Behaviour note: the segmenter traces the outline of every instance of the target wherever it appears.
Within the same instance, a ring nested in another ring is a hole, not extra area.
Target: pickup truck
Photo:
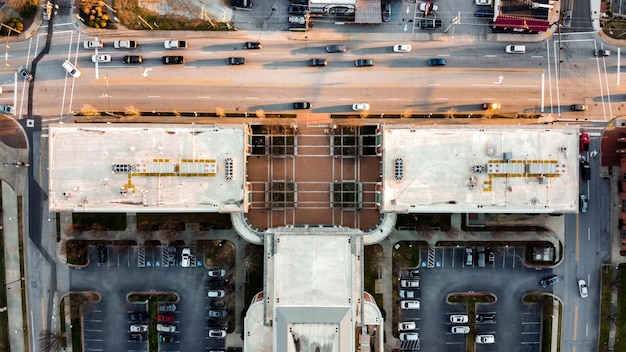
[[[117,40],[119,41],[114,41],[114,48],[119,49],[133,49],[137,47],[137,42],[133,40]]]
[[[187,48],[187,42],[183,40],[168,40],[164,42],[164,45],[165,49],[178,49]]]
[[[96,40],[91,41],[87,40],[88,41],[84,41],[83,45],[85,49],[99,49],[103,48],[103,42]]]

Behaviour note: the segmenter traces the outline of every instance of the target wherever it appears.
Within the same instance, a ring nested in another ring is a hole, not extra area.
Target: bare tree
[[[62,342],[65,337],[65,333],[58,331],[46,330],[42,330],[39,337],[40,348],[45,352],[54,352],[61,348]]]
[[[94,237],[99,238],[104,237],[106,233],[106,229],[103,225],[96,223],[94,223],[91,228],[92,234],[93,232]]]
[[[83,231],[84,230],[82,225],[78,224],[70,224],[67,228],[65,232],[67,236],[72,237],[76,237],[80,235]]]
[[[35,0],[6,0],[6,5],[13,9],[14,9],[18,12],[20,12],[26,7],[29,5],[33,6],[33,5],[37,6],[37,1]]]

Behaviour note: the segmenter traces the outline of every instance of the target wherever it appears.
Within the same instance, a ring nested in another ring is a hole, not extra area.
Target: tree
[[[65,338],[65,333],[58,331],[44,330],[41,331],[39,339],[40,347],[44,352],[52,352],[57,351],[61,347],[63,339]]]

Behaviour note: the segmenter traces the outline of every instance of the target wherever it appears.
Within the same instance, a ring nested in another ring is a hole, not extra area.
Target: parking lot
[[[233,306],[225,303],[234,298],[232,283],[224,280],[209,280],[206,269],[202,265],[201,254],[192,250],[189,268],[181,266],[181,247],[177,248],[176,259],[173,263],[166,247],[147,247],[142,249],[135,247],[119,247],[111,246],[107,249],[108,259],[105,263],[99,263],[96,249],[94,245],[90,249],[90,265],[82,269],[71,269],[70,275],[71,289],[75,291],[97,291],[102,297],[101,302],[88,304],[84,312],[84,329],[85,351],[147,351],[147,341],[133,341],[139,337],[130,335],[130,326],[134,324],[147,325],[147,322],[139,322],[131,320],[131,313],[147,312],[147,305],[143,303],[130,303],[125,299],[129,292],[176,292],[180,298],[175,311],[163,314],[173,316],[172,321],[162,322],[176,327],[176,332],[164,334],[173,337],[174,341],[160,344],[160,351],[201,351],[226,348],[226,339],[221,337],[209,338],[209,311],[219,301],[209,299],[207,293],[209,288],[223,290],[224,294],[221,310],[229,311],[226,314],[236,314],[228,309]]]
[[[420,289],[421,308],[414,310],[398,309],[402,317],[397,321],[415,321],[420,338],[421,350],[432,351],[464,351],[466,347],[466,334],[452,334],[452,326],[467,325],[450,323],[450,316],[454,314],[467,315],[467,308],[461,304],[447,304],[446,295],[453,293],[492,293],[498,298],[494,304],[479,304],[476,308],[477,314],[494,315],[495,319],[476,323],[474,329],[475,334],[495,335],[495,344],[477,344],[477,351],[507,351],[540,352],[540,333],[541,311],[538,306],[523,303],[522,298],[526,293],[551,291],[551,287],[544,289],[540,287],[539,282],[542,278],[550,274],[552,270],[538,270],[523,266],[524,249],[514,247],[492,247],[493,261],[486,260],[484,267],[479,267],[474,259],[471,266],[466,263],[465,247],[421,248]],[[396,297],[394,301],[398,305],[401,299]]]

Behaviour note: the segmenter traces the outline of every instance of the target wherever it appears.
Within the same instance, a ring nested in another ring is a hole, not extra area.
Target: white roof
[[[245,169],[246,127],[242,125],[216,126],[212,125],[86,124],[50,124],[49,162],[50,194],[49,202],[51,211],[93,212],[148,212],[169,211],[238,212],[245,211],[247,203],[244,196]]]
[[[579,133],[577,127],[511,126],[461,126],[457,125],[435,126],[395,126],[383,126],[383,181],[381,205],[384,212],[413,213],[437,212],[528,213],[572,213],[578,211],[578,193]]]

